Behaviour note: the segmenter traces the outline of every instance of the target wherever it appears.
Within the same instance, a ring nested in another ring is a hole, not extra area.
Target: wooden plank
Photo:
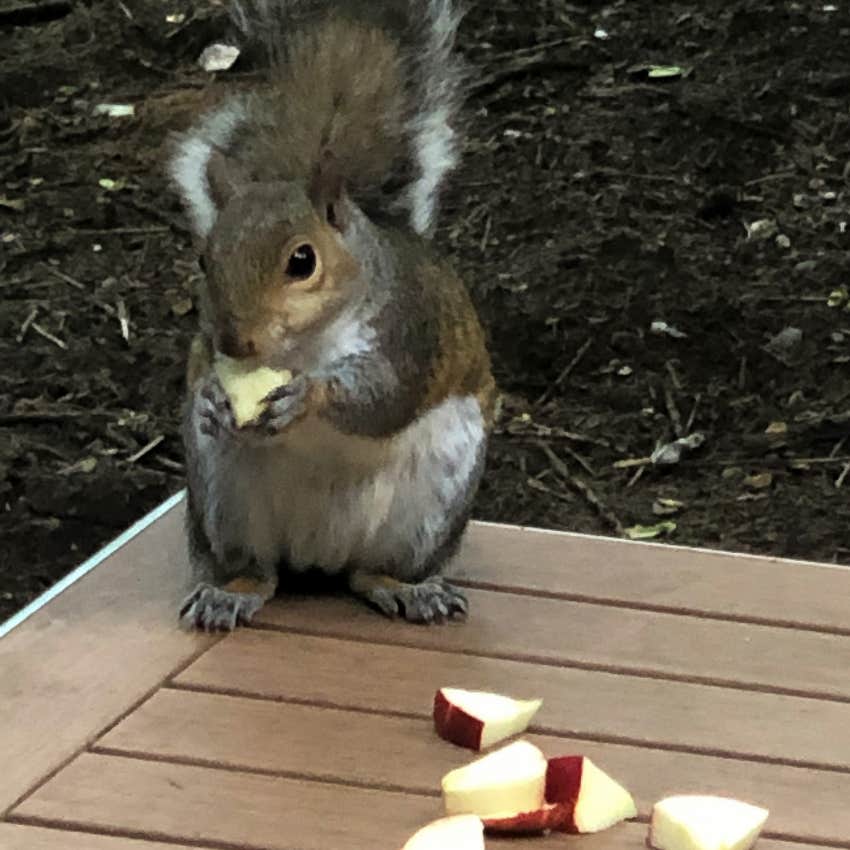
[[[163,689],[96,744],[114,753],[142,753],[170,760],[179,760],[399,789],[427,795],[438,794],[443,774],[477,756],[437,738],[430,720],[394,717],[185,691]],[[579,753],[587,755],[629,788],[635,797],[641,815],[648,818],[653,803],[669,793],[715,793],[743,799],[771,809],[770,831],[798,840],[841,841],[850,835],[850,774],[768,764],[539,735],[527,736],[549,756]]]
[[[176,841],[216,843],[260,850],[397,850],[411,833],[442,812],[439,799],[403,794],[156,762],[83,754],[21,805],[13,817],[33,822],[44,820],[117,832],[155,835]],[[647,832],[644,824],[622,824],[596,836],[555,835],[535,840],[534,845],[541,850],[580,848],[587,850],[632,850],[641,845]],[[801,845],[762,840],[758,850],[812,850]],[[515,847],[515,840],[488,840],[489,847]]]
[[[659,610],[689,611],[719,618],[792,625],[850,634],[844,601],[850,593],[850,568],[840,566],[608,538],[487,523],[471,523],[452,573],[480,587],[490,586],[617,603]]]
[[[440,813],[439,799],[406,794],[156,762],[83,754],[27,799],[15,811],[12,816],[126,832],[181,841],[214,842],[272,850],[371,850],[400,847],[408,835]]]
[[[469,590],[470,616],[466,625],[426,629],[390,621],[353,599],[308,599],[301,597],[280,600],[260,612],[257,622],[288,630],[431,649],[586,666],[625,672],[648,672],[657,676],[840,698],[850,700],[850,636],[838,635],[587,604],[531,596]]]
[[[184,685],[288,700],[317,702],[335,706],[429,716],[435,690],[442,686],[456,686],[542,697],[546,702],[539,716],[539,731],[682,748],[714,754],[732,753],[811,766],[850,767],[850,704],[542,665],[293,634],[247,630],[237,634],[213,647],[175,679]]]
[[[179,850],[180,846],[172,843],[151,842],[146,840],[70,831],[66,829],[51,829],[26,825],[7,823],[0,823],[0,849],[5,850]],[[210,850],[199,845],[192,845],[197,850]]]
[[[167,676],[212,643],[208,638],[177,629],[176,611],[187,581],[181,510],[172,510],[0,640],[0,751],[3,767],[0,776],[0,812],[13,803],[20,795],[81,748]]]

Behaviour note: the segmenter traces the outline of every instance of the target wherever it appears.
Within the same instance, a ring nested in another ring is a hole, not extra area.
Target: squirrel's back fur
[[[233,95],[180,138],[170,170],[185,199],[197,233],[205,237],[215,221],[216,209],[206,172],[210,156],[216,148],[226,154],[249,180],[291,180],[309,182],[318,163],[329,154],[352,199],[372,218],[387,215],[403,216],[415,232],[428,236],[434,227],[440,190],[446,175],[457,164],[457,118],[462,68],[452,51],[460,15],[450,0],[238,0],[230,8],[245,49],[259,49],[268,72],[266,82],[246,94]]]

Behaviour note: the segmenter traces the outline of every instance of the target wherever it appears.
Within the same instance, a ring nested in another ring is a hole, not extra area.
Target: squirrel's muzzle
[[[235,359],[244,358],[255,356],[257,352],[255,344],[251,339],[243,338],[231,324],[219,329],[217,336],[216,347],[220,353]]]

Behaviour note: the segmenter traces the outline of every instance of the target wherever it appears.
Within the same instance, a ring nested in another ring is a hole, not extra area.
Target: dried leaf
[[[657,516],[667,516],[675,514],[682,510],[685,506],[685,502],[670,498],[658,498],[653,502],[652,509],[653,513]]]
[[[112,118],[127,117],[135,116],[135,107],[131,104],[102,103],[95,106],[93,112],[94,115],[105,115]]]
[[[656,320],[651,323],[650,332],[657,335],[666,335],[675,338],[686,338],[687,334],[683,332],[661,320]]]
[[[682,76],[684,71],[681,67],[673,65],[667,66],[652,66],[648,71],[648,77],[651,79],[662,79]]]
[[[22,199],[12,199],[5,196],[0,196],[0,207],[6,208],[17,212],[25,210],[25,201]]]
[[[624,529],[624,532],[629,539],[634,540],[640,540],[653,539],[663,535],[670,534],[676,530],[677,526],[675,522],[671,520],[667,520],[651,525],[637,525]]]
[[[211,72],[227,70],[234,64],[240,53],[239,48],[230,45],[218,43],[214,43],[206,47],[201,54],[198,61],[205,71]]]
[[[696,449],[703,445],[705,441],[705,435],[701,432],[695,432],[685,437],[680,438],[670,443],[665,444],[656,448],[650,457],[652,463],[658,465],[671,465],[679,462],[684,451],[688,451]]]
[[[748,476],[743,481],[744,485],[753,490],[760,490],[769,488],[773,481],[773,476],[771,472],[766,471]]]

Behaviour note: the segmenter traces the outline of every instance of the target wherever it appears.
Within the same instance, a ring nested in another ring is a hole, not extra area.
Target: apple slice
[[[441,688],[435,695],[433,714],[436,731],[443,738],[457,745],[474,750],[482,750],[510,737],[524,732],[542,704],[542,700],[523,701],[492,693],[451,688]]]
[[[237,426],[241,427],[257,418],[263,409],[263,400],[271,391],[287,384],[292,380],[292,373],[288,370],[277,370],[218,354],[215,359],[214,367],[222,386],[231,403]]]
[[[405,844],[402,850],[484,850],[485,846],[483,834],[484,828],[481,819],[474,815],[457,815],[436,820],[427,825],[414,834]]]
[[[526,741],[517,741],[450,772],[443,777],[442,788],[445,808],[448,815],[475,814],[483,820],[507,818],[535,811],[543,807],[547,767],[546,758],[537,747]]]
[[[649,844],[659,850],[747,850],[755,843],[769,815],[768,810],[735,799],[704,795],[678,795],[664,798],[653,806],[649,830]]]
[[[619,822],[637,816],[636,805],[630,793],[587,758],[582,756],[565,756],[550,759],[547,766],[545,797],[547,803],[562,806],[563,822],[559,828],[566,832],[579,833],[592,833],[606,829]]]

